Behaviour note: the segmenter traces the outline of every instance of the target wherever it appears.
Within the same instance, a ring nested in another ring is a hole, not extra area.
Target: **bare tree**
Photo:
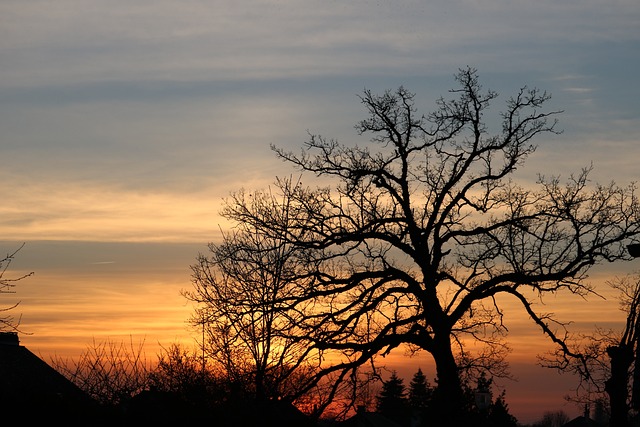
[[[597,327],[593,334],[580,334],[567,343],[572,352],[568,353],[561,349],[541,358],[541,365],[576,374],[579,380],[575,395],[570,399],[587,406],[595,406],[607,400],[610,413],[610,426],[615,427],[623,427],[629,425],[629,418],[640,413],[640,274],[621,276],[607,283],[619,292],[618,296],[621,311],[626,314],[626,321],[622,330],[605,329]]]
[[[201,357],[196,352],[187,350],[177,342],[167,348],[163,348],[160,354],[158,354],[158,361],[155,367],[151,369],[148,375],[150,387],[160,391],[171,392],[187,396],[197,392],[203,395],[205,387],[216,382],[214,373],[207,365],[203,365]]]
[[[633,276],[627,276],[611,283],[620,293],[621,310],[627,314],[625,326],[617,343],[608,347],[607,352],[610,359],[611,375],[605,384],[605,388],[610,399],[612,426],[615,419],[626,419],[632,410],[636,415],[640,413],[640,274]]]
[[[0,259],[0,294],[11,294],[15,292],[13,289],[15,288],[17,282],[34,274],[33,272],[28,273],[20,276],[11,278],[6,276],[6,275],[11,263],[15,258],[17,254],[24,246],[23,243],[19,248],[12,252],[5,255],[4,258]],[[15,303],[5,307],[0,308],[0,331],[17,330],[20,323],[20,319],[17,319],[9,312],[17,307],[19,303]]]
[[[135,345],[132,339],[129,343],[121,342],[117,343],[108,339],[102,342],[93,342],[80,356],[78,360],[66,359],[59,357],[52,358],[51,365],[58,371],[74,383],[100,404],[109,407],[115,407],[146,389],[149,383],[149,374],[151,367],[144,354],[144,342],[142,341]]]
[[[418,115],[414,106],[414,95],[402,87],[378,96],[366,90],[361,98],[369,116],[355,127],[360,134],[371,134],[371,146],[348,146],[312,133],[299,155],[273,147],[278,156],[304,173],[316,175],[325,187],[279,185],[287,206],[274,203],[257,211],[249,208],[253,203],[242,191],[233,195],[225,210],[226,218],[255,229],[262,238],[275,238],[306,255],[309,261],[298,274],[300,281],[295,293],[280,297],[280,301],[302,315],[297,323],[316,348],[326,353],[339,353],[342,358],[327,358],[324,372],[346,371],[403,345],[430,353],[436,364],[437,388],[443,419],[455,417],[463,399],[461,380],[462,366],[491,371],[492,362],[503,357],[505,325],[496,295],[511,296],[551,340],[565,349],[562,325],[545,313],[537,313],[532,302],[543,294],[565,291],[582,296],[593,291],[586,280],[589,269],[597,263],[631,259],[624,246],[640,232],[640,210],[633,186],[590,185],[588,168],[562,182],[559,177],[540,177],[537,184],[523,189],[509,178],[535,149],[532,140],[543,133],[556,133],[555,112],[542,109],[551,96],[534,88],[523,87],[505,105],[500,133],[490,135],[484,116],[497,93],[481,89],[476,70],[467,67],[455,75],[459,87],[451,91],[453,100],[438,99],[434,113]],[[464,344],[468,340],[485,344],[484,357],[474,357]]]
[[[534,427],[561,427],[565,425],[570,419],[568,415],[564,411],[558,410],[560,411],[549,411],[544,413],[542,419],[538,422],[534,424]]]
[[[306,345],[307,341],[298,325],[299,312],[282,302],[292,299],[301,285],[299,272],[305,262],[297,248],[286,240],[286,236],[277,234],[263,235],[249,223],[240,223],[232,230],[224,235],[221,244],[210,243],[208,255],[199,255],[196,264],[192,265],[193,277],[193,290],[183,292],[184,296],[198,305],[191,319],[192,325],[202,328],[205,353],[222,367],[225,375],[231,383],[239,384],[259,400],[271,398],[296,398],[307,383],[304,376],[311,377],[317,360]],[[245,206],[253,215],[283,215],[277,218],[265,217],[264,222],[276,221],[286,229],[286,221],[294,221],[286,206],[286,201],[269,192],[257,192],[248,196],[252,202]],[[270,211],[264,208],[273,204],[283,207],[285,212]],[[290,180],[281,185],[296,185]]]

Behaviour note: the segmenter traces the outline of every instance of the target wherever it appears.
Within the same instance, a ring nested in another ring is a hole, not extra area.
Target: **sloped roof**
[[[352,417],[340,423],[340,427],[400,427],[400,425],[394,421],[387,418],[380,414],[372,412],[359,412]]]
[[[230,402],[225,407],[224,415],[221,417],[219,425],[240,426],[249,426],[253,427],[257,426],[300,427],[309,427],[317,425],[314,421],[289,402],[278,400],[267,400],[269,401],[256,402],[246,401]]]
[[[7,338],[8,332],[2,332],[0,336],[0,377],[2,381],[0,385],[0,394],[27,395],[49,393],[83,399],[87,396],[75,385],[24,346],[19,345],[16,333],[14,341]]]
[[[581,416],[575,418],[562,426],[565,427],[602,427],[602,425],[591,419],[587,417]]]
[[[91,407],[93,400],[74,384],[25,347],[20,345],[17,334],[13,332],[0,332],[0,401],[3,407],[12,409],[22,417],[49,416],[68,414],[79,414]]]

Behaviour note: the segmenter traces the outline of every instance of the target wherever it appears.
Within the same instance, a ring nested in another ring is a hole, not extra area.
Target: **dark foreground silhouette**
[[[495,410],[485,414],[471,411],[467,408],[461,408],[458,419],[441,420],[432,412],[417,413],[405,407],[398,411],[368,412],[361,408],[351,417],[343,421],[311,419],[289,402],[278,400],[258,400],[234,395],[214,396],[205,388],[195,389],[189,394],[152,389],[143,391],[133,397],[123,398],[119,404],[106,407],[91,399],[86,393],[41,359],[19,343],[17,333],[0,331],[0,407],[6,419],[14,419],[21,425],[55,425],[97,427],[116,426],[170,426],[203,425],[217,427],[396,427],[446,426],[511,427],[517,425],[515,418],[509,415],[506,406],[495,406],[503,412]],[[566,425],[573,427],[599,425],[585,417],[579,417]]]

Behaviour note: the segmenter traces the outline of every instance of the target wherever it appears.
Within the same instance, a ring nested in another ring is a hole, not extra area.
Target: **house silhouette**
[[[0,407],[5,414],[12,413],[18,421],[46,421],[50,423],[54,421],[61,422],[66,425],[87,425],[87,417],[91,417],[96,404],[87,394],[40,358],[20,344],[17,332],[0,332]]]
[[[400,424],[378,413],[366,411],[364,407],[358,407],[356,414],[349,418],[337,424],[340,427],[400,427]]]
[[[602,427],[601,424],[591,419],[587,416],[579,416],[564,424],[562,427]]]

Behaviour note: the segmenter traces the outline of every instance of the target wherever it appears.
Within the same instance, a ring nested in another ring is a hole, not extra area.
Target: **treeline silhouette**
[[[104,426],[109,425],[178,425],[197,424],[217,426],[255,426],[304,427],[368,425],[367,417],[376,417],[376,425],[392,427],[414,427],[440,425],[450,425],[440,412],[438,391],[419,368],[408,385],[393,371],[388,379],[379,378],[375,381],[364,383],[356,391],[357,396],[336,396],[336,406],[321,418],[315,409],[314,399],[322,400],[322,396],[311,394],[295,400],[257,395],[251,372],[231,378],[196,352],[192,352],[175,343],[161,352],[156,363],[150,363],[144,355],[143,344],[107,342],[95,343],[78,360],[55,358],[51,365],[91,397],[92,403],[81,408],[70,408],[68,422],[75,421],[82,425]],[[517,419],[509,412],[504,391],[493,399],[491,379],[482,376],[472,384],[465,383],[465,405],[459,408],[460,414],[465,414],[464,419],[476,426],[512,427],[518,425]]]
[[[160,353],[156,363],[149,362],[144,354],[144,343],[135,344],[108,340],[100,343],[95,342],[77,359],[52,358],[51,365],[90,397],[91,403],[56,414],[61,417],[68,416],[67,422],[93,426],[188,425],[195,423],[216,426],[248,426],[259,425],[298,426],[315,425],[310,418],[288,401],[280,400],[258,400],[247,382],[223,377],[215,367],[205,363],[201,357],[185,349],[180,344],[174,344]]]

